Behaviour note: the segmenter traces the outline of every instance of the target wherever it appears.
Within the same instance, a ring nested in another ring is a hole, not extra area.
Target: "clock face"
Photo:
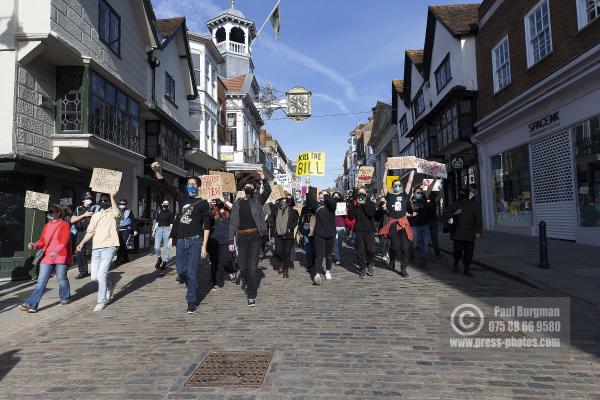
[[[307,95],[290,95],[289,103],[288,108],[289,106],[289,114],[310,114],[310,106],[309,99]]]

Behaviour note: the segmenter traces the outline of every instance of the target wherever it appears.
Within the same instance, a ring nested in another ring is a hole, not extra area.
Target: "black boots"
[[[160,269],[161,265],[162,263],[163,265],[162,259],[159,257],[155,265],[155,269],[157,270]]]
[[[409,275],[406,270],[406,266],[405,265],[401,265],[401,269],[399,275],[404,278],[408,278],[409,276]]]

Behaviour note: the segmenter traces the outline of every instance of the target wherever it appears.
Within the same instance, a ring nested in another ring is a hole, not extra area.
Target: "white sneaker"
[[[106,306],[106,303],[98,303],[93,310],[94,312],[98,312],[103,310]]]
[[[320,285],[321,283],[321,276],[318,272],[314,277],[313,280],[316,285]]]
[[[327,270],[325,274],[325,279],[327,280],[331,280],[332,278],[332,276],[329,270]]]
[[[108,303],[112,298],[114,292],[115,286],[115,284],[111,282],[109,285],[107,285],[106,297],[105,302]]]
[[[383,260],[385,263],[389,263],[389,255],[390,254],[386,253],[383,258]]]

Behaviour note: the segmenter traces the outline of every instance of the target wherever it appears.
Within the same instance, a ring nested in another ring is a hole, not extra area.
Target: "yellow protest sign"
[[[299,154],[297,161],[296,168],[296,176],[325,176],[325,164],[326,154],[321,152],[307,152]]]

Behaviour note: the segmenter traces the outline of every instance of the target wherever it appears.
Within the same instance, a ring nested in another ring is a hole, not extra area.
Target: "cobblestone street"
[[[202,267],[201,293],[205,296],[196,315],[185,314],[184,286],[176,284],[173,269],[165,278],[158,278],[153,267],[154,258],[144,257],[110,272],[112,276],[119,279],[113,302],[101,313],[91,313],[95,298],[93,284],[88,293],[67,307],[47,306],[36,314],[17,315],[16,309],[4,307],[9,296],[2,296],[3,333],[0,348],[0,399],[380,399],[384,398],[453,399],[539,398],[600,399],[600,378],[598,314],[572,302],[572,347],[563,353],[541,352],[525,360],[500,350],[491,358],[445,356],[439,352],[439,302],[450,296],[545,296],[541,292],[486,271],[475,269],[475,279],[450,272],[448,255],[432,263],[427,271],[410,268],[411,278],[404,280],[378,262],[374,277],[360,280],[352,270],[351,249],[345,248],[345,267],[334,266],[334,278],[318,287],[312,286],[302,266],[297,262],[289,280],[282,279],[266,260],[261,262],[265,275],[260,286],[257,306],[249,309],[240,288],[228,282],[224,290],[208,292],[208,268]],[[210,351],[227,351],[267,350],[276,352],[262,389],[198,389],[183,386],[189,375]],[[51,279],[45,299],[54,303],[56,295],[55,281]]]

